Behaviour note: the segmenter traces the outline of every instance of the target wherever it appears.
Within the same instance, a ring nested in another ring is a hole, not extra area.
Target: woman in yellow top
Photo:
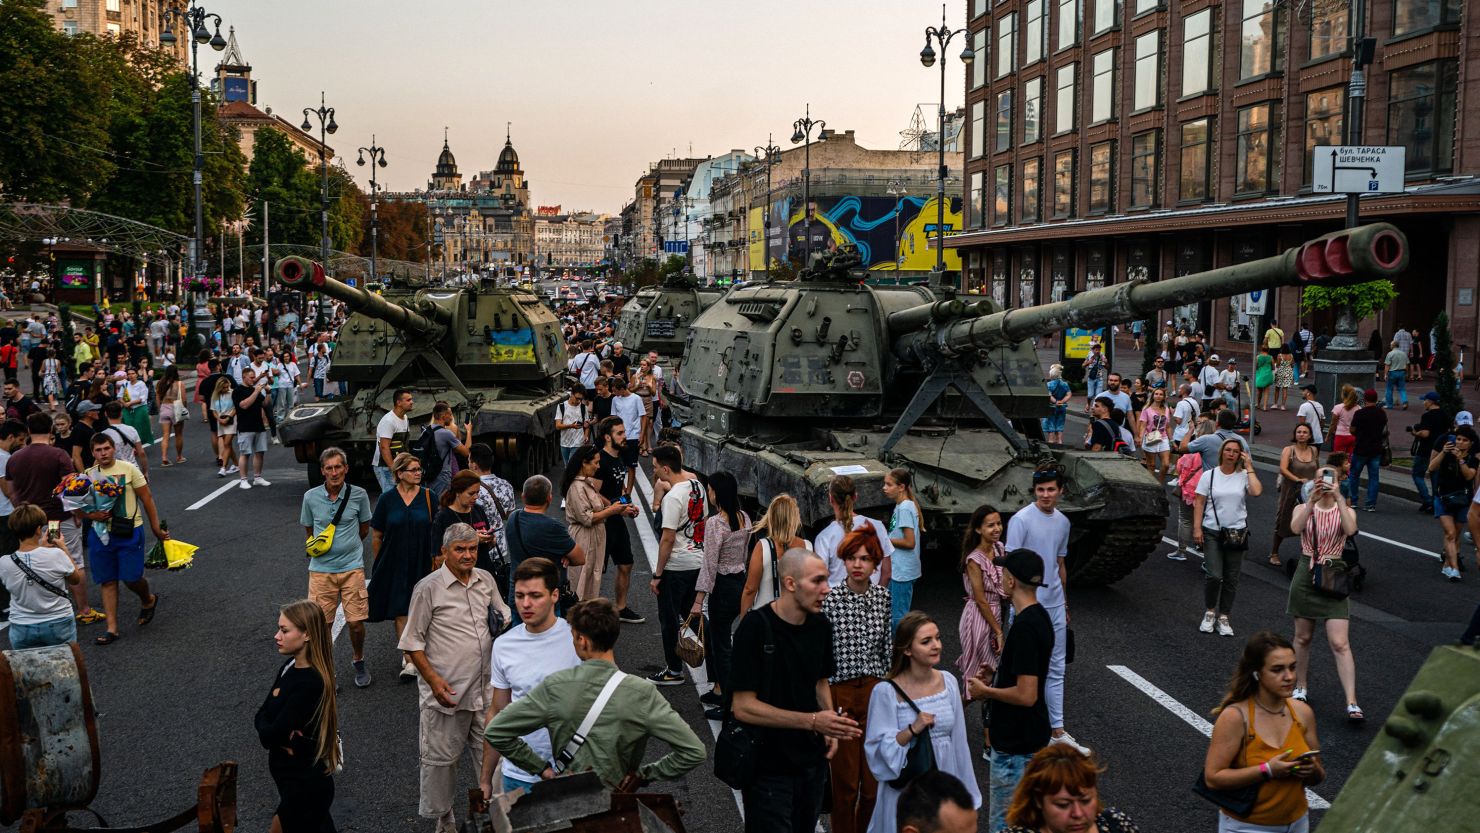
[[[1255,804],[1247,816],[1235,816],[1225,808],[1220,811],[1218,833],[1308,833],[1310,828],[1305,788],[1322,782],[1325,774],[1320,758],[1313,711],[1308,705],[1291,697],[1296,679],[1296,658],[1292,644],[1284,636],[1265,630],[1250,637],[1220,705],[1205,760],[1204,781],[1214,790],[1237,791],[1254,783],[1259,785]]]

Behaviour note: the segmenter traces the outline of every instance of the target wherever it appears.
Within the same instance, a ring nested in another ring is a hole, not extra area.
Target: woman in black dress
[[[396,484],[395,489],[380,495],[371,518],[373,563],[368,593],[368,622],[394,620],[398,643],[406,622],[412,593],[417,582],[431,571],[432,556],[440,548],[432,543],[432,531],[435,511],[432,493],[422,486],[422,464],[414,454],[402,452],[392,460],[391,472]],[[414,670],[407,658],[403,657],[402,678],[414,678]]]
[[[334,795],[333,774],[340,765],[332,640],[320,607],[308,600],[301,600],[281,607],[275,639],[279,654],[289,658],[275,676],[271,690],[254,718],[261,745],[269,751],[269,770],[279,792],[280,801],[270,826],[271,833],[334,833],[336,829],[330,813]]]

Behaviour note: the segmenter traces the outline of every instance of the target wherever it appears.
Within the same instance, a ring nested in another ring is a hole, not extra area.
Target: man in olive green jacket
[[[620,628],[617,611],[608,599],[593,599],[576,604],[568,614],[574,647],[582,665],[552,674],[521,699],[504,708],[485,728],[486,742],[515,765],[548,780],[556,775],[551,762],[543,760],[521,738],[538,728],[547,728],[557,757],[567,747],[610,677],[617,672],[613,650]],[[585,739],[563,770],[570,772],[594,770],[604,783],[621,791],[632,791],[649,781],[673,779],[699,766],[706,758],[706,747],[650,682],[631,675],[618,685]],[[648,737],[655,737],[670,745],[672,752],[649,764],[641,765]]]

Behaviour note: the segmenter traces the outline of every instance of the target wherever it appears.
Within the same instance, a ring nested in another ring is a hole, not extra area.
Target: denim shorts
[[[1017,787],[1021,781],[1026,768],[1033,756],[1028,754],[1012,754],[991,750],[989,769],[989,830],[998,830],[1005,825],[1007,812]]]
[[[1066,415],[1066,409],[1055,408],[1052,415],[1041,419],[1042,425],[1042,430],[1046,433],[1060,433],[1064,431]]]
[[[64,645],[77,640],[76,620],[69,615],[61,618],[33,624],[23,624],[12,622],[9,627],[11,648],[16,650]]]
[[[258,432],[238,432],[236,439],[237,452],[241,455],[247,455],[257,453],[265,453],[268,446],[268,431]]]

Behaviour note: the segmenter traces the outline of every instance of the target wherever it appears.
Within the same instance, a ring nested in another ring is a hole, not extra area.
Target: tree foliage
[[[1440,396],[1440,406],[1451,418],[1465,407],[1459,389],[1459,384],[1454,371],[1456,362],[1447,312],[1441,311],[1436,318],[1434,324],[1435,338],[1434,367],[1436,375],[1436,389]]]
[[[305,245],[317,245],[319,241],[319,180],[317,174],[307,167],[307,159],[285,134],[275,129],[260,129],[254,133],[253,156],[246,175],[246,190],[252,195],[255,202],[253,223],[247,234],[246,246],[262,245],[261,201],[268,201],[270,242]]]
[[[378,253],[380,257],[415,262],[425,262],[427,252],[426,207],[423,203],[397,200],[382,200],[378,207]],[[370,242],[370,215],[367,206],[363,219],[362,254],[368,254]]]
[[[1301,300],[1301,311],[1308,313],[1332,308],[1344,303],[1351,304],[1355,317],[1360,321],[1389,306],[1398,297],[1398,291],[1390,280],[1377,280],[1346,287],[1332,287],[1310,286],[1305,288]]]

